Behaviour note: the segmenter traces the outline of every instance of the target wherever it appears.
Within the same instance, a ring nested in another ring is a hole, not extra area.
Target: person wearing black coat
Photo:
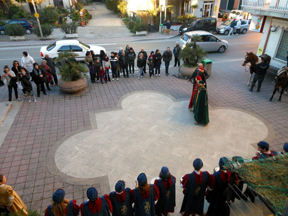
[[[168,48],[167,46],[167,50],[163,53],[163,60],[165,63],[165,72],[167,77],[169,74],[168,69],[169,71],[169,66],[170,62],[172,59],[172,53],[169,46]]]
[[[48,54],[46,54],[44,59],[46,60],[47,64],[50,68],[51,69],[50,73],[53,77],[55,84],[58,85],[58,80],[56,72],[55,64],[52,58],[50,58]]]
[[[146,62],[148,58],[147,53],[144,49],[145,48],[141,48],[141,50],[138,54],[138,59],[141,53],[143,54],[143,58]],[[143,69],[143,72],[146,73],[146,63]]]
[[[154,61],[155,71],[155,75],[157,78],[157,74],[160,78],[160,72],[161,62],[162,56],[159,50],[160,49],[157,49],[153,57]]]
[[[40,90],[42,90],[43,94],[46,95],[47,95],[46,92],[44,85],[44,84],[46,81],[46,76],[45,72],[40,69],[38,64],[36,63],[33,64],[33,69],[32,73],[33,79],[36,85],[37,89],[37,96],[40,97]]]
[[[131,75],[133,70],[133,76],[134,74],[134,65],[135,67],[134,62],[136,58],[136,55],[132,47],[131,46],[128,53],[126,53],[128,60],[129,68],[129,72]],[[131,72],[131,68],[132,66],[132,70]]]
[[[143,77],[143,69],[146,64],[146,59],[145,61],[144,56],[142,52],[139,56],[138,60],[137,61],[137,66],[139,70],[138,71],[138,80]]]
[[[122,52],[122,54],[119,58],[119,62],[124,78],[127,78],[125,77],[129,78],[128,67],[128,59],[125,52]],[[125,76],[125,72],[126,70],[126,74]]]
[[[253,89],[257,81],[258,81],[258,85],[257,92],[260,92],[260,89],[263,81],[265,77],[267,71],[269,67],[268,61],[266,58],[265,60],[263,56],[259,56],[261,57],[261,63],[257,64],[254,66],[255,72],[252,83],[251,88],[250,87],[249,91],[253,92]]]
[[[29,98],[28,102],[31,102],[31,97],[33,97],[33,100],[36,104],[36,98],[33,92],[32,83],[31,85],[30,79],[30,75],[28,71],[24,68],[22,67],[19,74],[20,80],[23,88],[23,92],[25,95],[25,97]]]
[[[15,74],[17,76],[18,76],[21,70],[21,67],[18,61],[14,60],[13,63],[13,65],[11,69]]]

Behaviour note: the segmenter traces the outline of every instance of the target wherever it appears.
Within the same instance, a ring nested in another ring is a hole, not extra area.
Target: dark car
[[[179,32],[181,34],[182,34],[186,32],[194,31],[198,30],[202,30],[207,31],[211,33],[215,32],[216,30],[217,23],[217,19],[216,18],[208,17],[201,17],[203,18],[198,18],[192,21],[190,25],[187,27],[181,29],[180,27]]]
[[[34,24],[30,23],[30,21],[23,19],[19,19],[21,20],[12,20],[6,23],[6,25],[9,24],[18,24],[22,25],[22,27],[26,29],[26,34],[31,34],[33,29],[33,25]],[[4,27],[5,25],[2,26],[0,26],[0,33],[1,35],[5,35],[5,32]]]
[[[191,23],[196,19],[192,19],[188,22],[183,23],[181,27],[179,29],[179,33],[182,34],[181,32],[183,31],[183,28],[186,28],[191,25]]]
[[[218,14],[218,18],[223,18],[224,15],[227,15],[228,17],[228,11],[225,10],[220,8]]]

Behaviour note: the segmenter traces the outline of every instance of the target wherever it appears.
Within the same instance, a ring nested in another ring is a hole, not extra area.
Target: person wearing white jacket
[[[33,70],[33,65],[35,62],[33,58],[34,57],[31,57],[28,53],[24,51],[23,54],[23,56],[21,60],[21,66],[27,69],[27,70],[30,74]]]

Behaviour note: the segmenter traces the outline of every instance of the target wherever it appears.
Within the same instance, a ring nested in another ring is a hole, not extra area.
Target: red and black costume
[[[105,196],[99,197],[94,201],[87,201],[81,204],[80,207],[81,212],[81,216],[94,216],[99,214],[100,215],[105,216],[109,216],[110,215],[109,210],[112,214],[113,212],[113,210],[112,205],[110,200],[109,195],[106,194]]]
[[[130,188],[126,188],[122,193],[118,193],[115,191],[111,192],[109,196],[113,207],[113,216],[132,216],[133,214],[132,203],[134,202],[133,199],[132,191]]]
[[[79,212],[79,207],[76,203],[76,200],[71,200],[68,204],[66,209],[65,210],[65,215],[68,216],[78,216]],[[52,205],[49,205],[46,210],[45,212],[45,216],[55,216],[53,212],[52,211]]]

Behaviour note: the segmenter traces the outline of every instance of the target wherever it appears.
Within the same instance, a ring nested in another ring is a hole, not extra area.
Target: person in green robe
[[[205,83],[202,81],[200,81],[198,91],[195,98],[194,99],[194,104],[193,102],[194,108],[194,114],[195,124],[202,124],[207,125],[209,122],[209,118],[208,99],[208,95],[207,91],[205,87]]]

